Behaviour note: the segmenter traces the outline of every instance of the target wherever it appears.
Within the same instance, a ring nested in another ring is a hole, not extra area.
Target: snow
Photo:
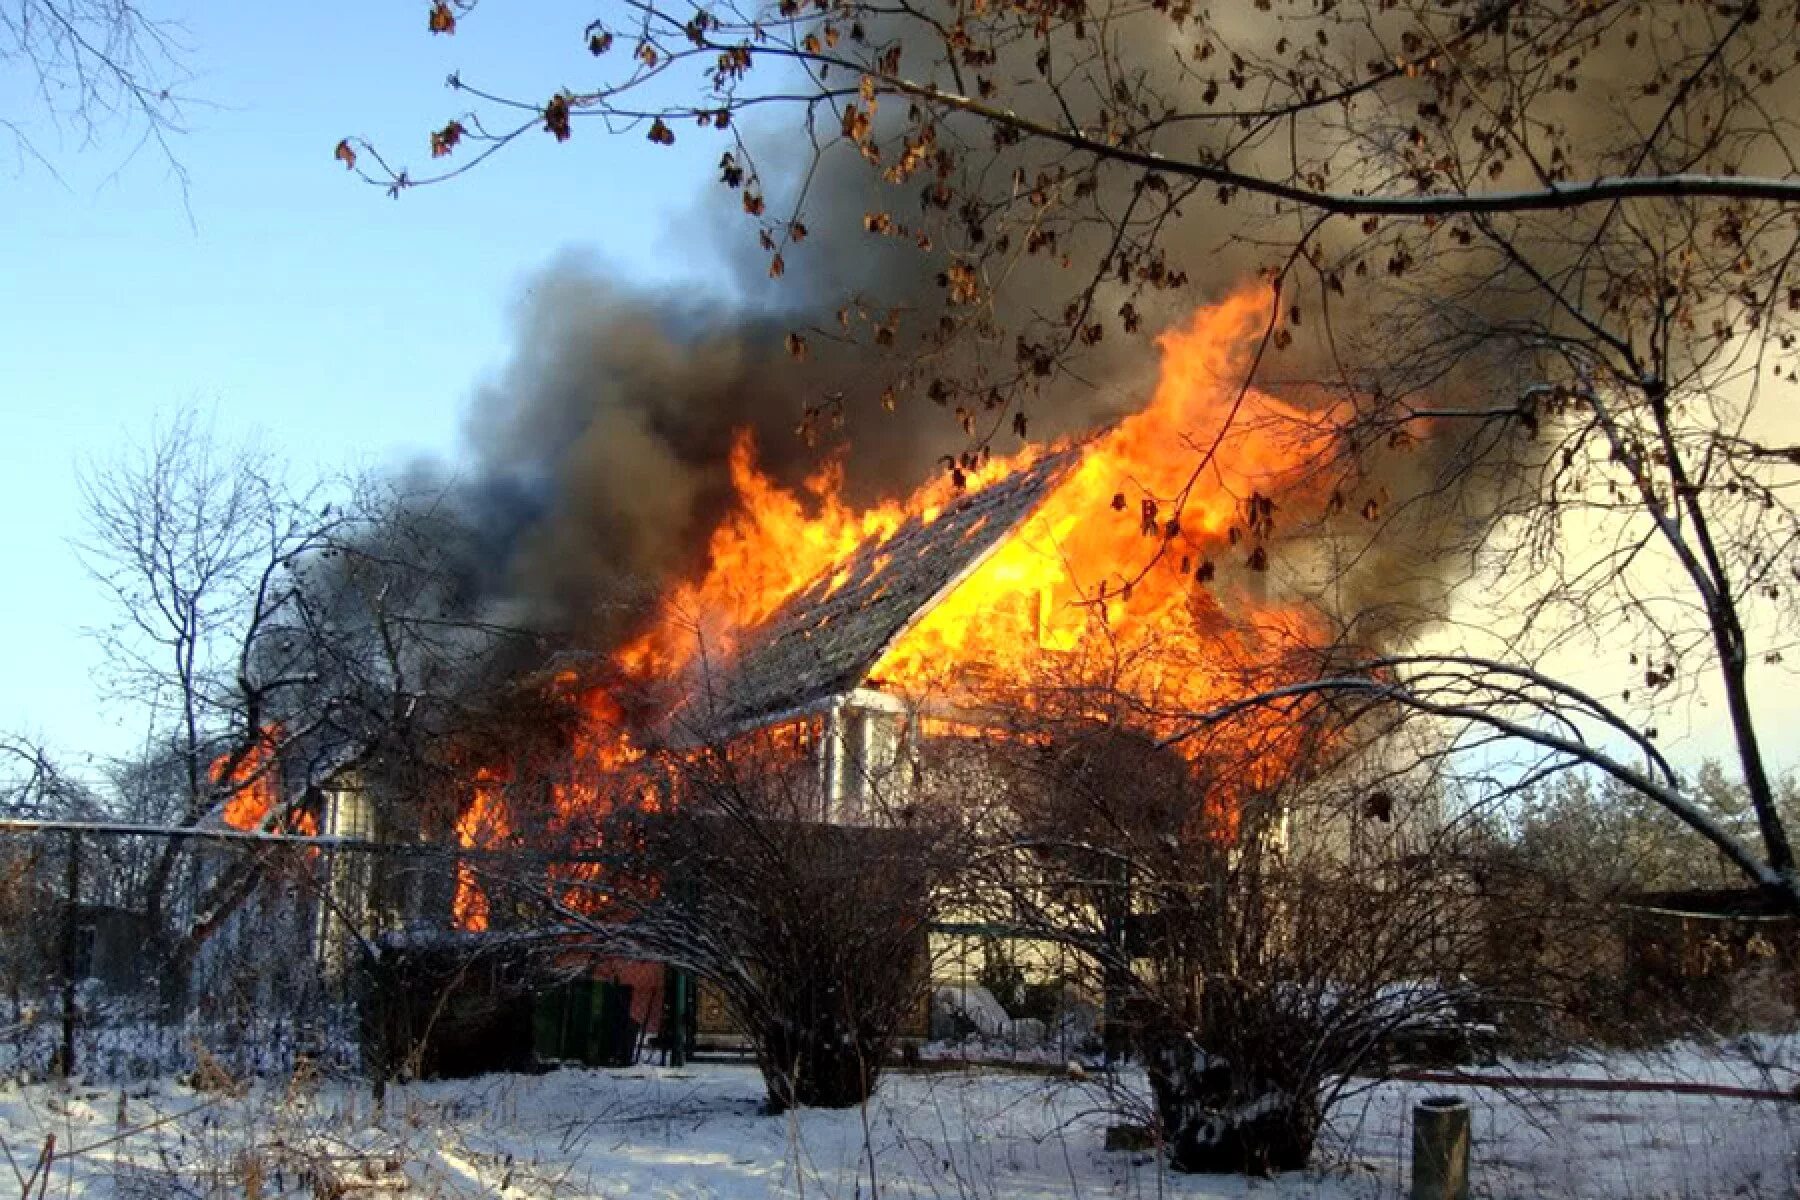
[[[932,997],[931,1024],[936,1040],[925,1047],[927,1057],[980,1059],[989,1056],[1048,1062],[1066,1057],[1068,1049],[1082,1040],[1080,1013],[1064,1011],[1054,1038],[1043,1020],[1030,1017],[1012,1017],[988,988],[972,985],[948,985],[937,988]]]
[[[168,1079],[119,1085],[0,1084],[0,1142],[24,1176],[49,1136],[75,1157],[55,1165],[47,1195],[117,1200],[145,1197],[322,1196],[605,1198],[791,1197],[1022,1200],[1041,1197],[1310,1198],[1317,1200],[1392,1200],[1405,1195],[1409,1108],[1424,1097],[1452,1091],[1472,1104],[1476,1197],[1775,1197],[1795,1193],[1796,1106],[1782,1102],[1638,1093],[1553,1092],[1529,1097],[1495,1090],[1392,1083],[1373,1087],[1339,1107],[1315,1169],[1270,1181],[1175,1175],[1149,1155],[1104,1151],[1107,1097],[1099,1084],[1058,1074],[970,1068],[891,1073],[867,1109],[762,1116],[763,1082],[748,1065],[706,1063],[683,1069],[576,1070],[391,1087],[380,1108],[363,1082],[293,1079],[202,1092]],[[1687,1078],[1765,1087],[1770,1077],[1734,1047],[1687,1045],[1651,1057],[1615,1057],[1579,1065],[1511,1064],[1521,1074],[1603,1073],[1610,1078]],[[1757,1046],[1764,1059],[1796,1057],[1787,1042]]]

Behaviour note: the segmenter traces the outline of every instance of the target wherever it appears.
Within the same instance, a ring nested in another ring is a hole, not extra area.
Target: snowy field
[[[1410,1104],[1445,1087],[1394,1083],[1372,1089],[1339,1110],[1315,1171],[1271,1181],[1174,1175],[1147,1154],[1105,1151],[1103,1098],[1095,1084],[987,1068],[892,1074],[866,1110],[760,1116],[761,1081],[749,1066],[704,1064],[687,1069],[580,1070],[395,1087],[377,1110],[365,1085],[329,1082],[199,1090],[169,1081],[124,1086],[5,1085],[0,1091],[0,1136],[21,1192],[49,1138],[55,1138],[45,1197],[334,1197],[782,1197],[1001,1200],[1017,1197],[1404,1197]],[[1559,1092],[1525,1095],[1482,1088],[1463,1091],[1474,1107],[1476,1195],[1492,1197],[1783,1197],[1796,1195],[1800,1108],[1785,1102],[1637,1093]],[[1687,1049],[1646,1059],[1612,1059],[1555,1074],[1697,1080],[1763,1087],[1784,1082],[1731,1054]]]

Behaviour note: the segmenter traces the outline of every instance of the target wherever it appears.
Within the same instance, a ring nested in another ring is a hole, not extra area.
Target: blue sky
[[[156,152],[113,139],[86,146],[75,133],[38,125],[33,136],[58,172],[0,157],[0,434],[7,449],[0,487],[0,560],[8,564],[0,612],[0,729],[41,734],[75,758],[129,748],[142,720],[96,703],[98,648],[82,632],[108,615],[67,542],[80,529],[75,470],[147,433],[156,418],[198,403],[225,437],[259,436],[303,473],[357,469],[426,453],[455,456],[474,387],[504,360],[514,305],[534,271],[569,250],[590,254],[624,278],[704,279],[714,250],[670,232],[704,185],[716,145],[688,136],[670,150],[582,125],[567,145],[535,135],[456,183],[391,199],[350,177],[331,155],[340,136],[359,133],[417,168],[427,165],[426,135],[462,108],[442,83],[453,68],[495,90],[535,96],[582,83],[590,63],[578,37],[594,5],[534,0],[529,18],[496,4],[449,39],[426,34],[424,3],[339,2],[285,18],[268,5],[169,4],[191,47],[187,133],[172,144],[190,177],[186,194]],[[16,89],[0,89],[0,101],[16,113]]]

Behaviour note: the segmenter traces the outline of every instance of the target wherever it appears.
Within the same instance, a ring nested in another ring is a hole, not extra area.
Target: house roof
[[[713,719],[730,728],[806,707],[855,688],[896,639],[980,564],[1046,498],[1075,459],[1072,449],[1056,453],[946,507],[933,520],[911,519],[886,540],[861,547],[838,572],[820,578],[791,598],[741,642],[739,654],[714,697]]]

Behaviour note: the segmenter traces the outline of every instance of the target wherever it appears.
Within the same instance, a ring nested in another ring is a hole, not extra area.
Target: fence
[[[460,988],[470,976],[454,964],[479,955],[488,974],[512,972],[519,952],[568,946],[569,928],[545,901],[579,907],[571,893],[602,886],[607,855],[554,854],[517,847],[484,851],[348,838],[96,823],[0,820],[0,1070],[126,1080],[194,1069],[212,1061],[234,1074],[282,1074],[304,1059],[345,1072],[362,1067],[368,984],[422,994],[402,1002],[423,1005],[447,1039],[451,1022],[419,963],[431,963]],[[930,938],[930,974],[938,1000],[905,1035],[957,1040],[975,1032],[969,1052],[1032,1052],[1061,1062],[1091,1047],[1100,1017],[1091,961],[1073,950],[991,931],[944,924]],[[639,1028],[659,1026],[660,976],[637,979]],[[542,990],[543,971],[496,984],[492,992]],[[469,925],[470,907],[478,907],[485,937],[455,931]]]
[[[378,942],[402,935],[442,935],[452,930],[459,892],[486,887],[495,927],[531,921],[521,884],[534,878],[592,873],[594,858],[509,851],[482,852],[341,838],[91,823],[0,820],[0,1066],[33,1074],[75,1072],[106,1078],[133,1078],[195,1067],[208,1058],[237,1071],[259,1073],[289,1070],[300,1057],[349,1069],[359,1057],[356,1000],[361,972]]]

